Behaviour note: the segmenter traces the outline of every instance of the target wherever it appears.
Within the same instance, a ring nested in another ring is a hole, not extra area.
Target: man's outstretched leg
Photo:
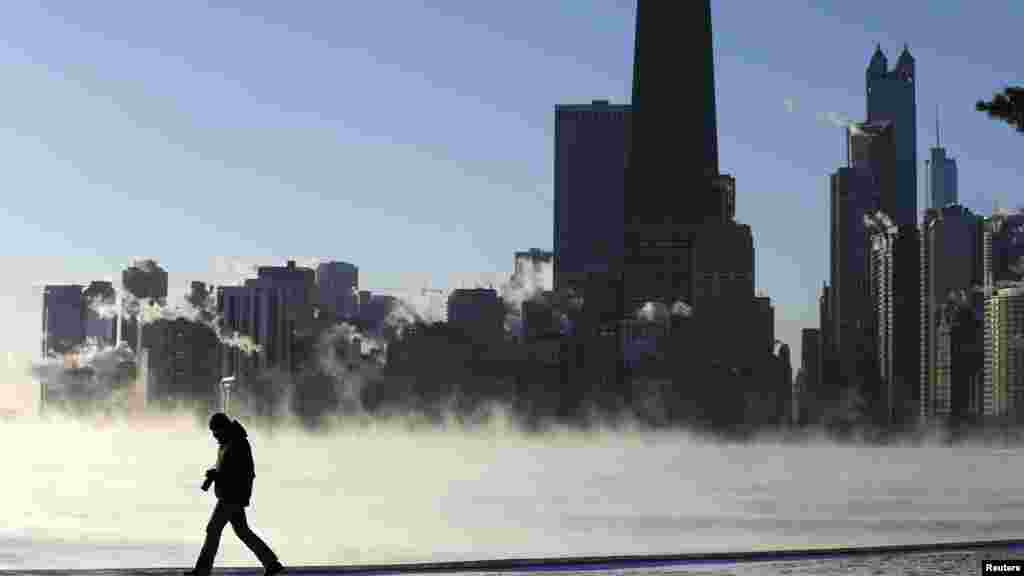
[[[218,500],[206,528],[206,537],[194,569],[185,574],[200,576],[206,576],[210,574],[218,548],[222,531],[233,515],[233,507]]]
[[[244,508],[239,507],[230,518],[231,524],[236,534],[239,538],[257,557],[265,569],[268,576],[282,571],[283,567],[274,553],[265,542],[254,533],[248,525]]]

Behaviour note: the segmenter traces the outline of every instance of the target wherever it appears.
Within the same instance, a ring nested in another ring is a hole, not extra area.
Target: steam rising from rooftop
[[[869,232],[890,233],[896,232],[897,228],[892,220],[885,212],[877,211],[872,214],[864,214],[863,221],[865,227]]]
[[[860,135],[865,133],[857,123],[844,114],[837,112],[818,112],[815,116],[818,121],[847,130],[852,135]],[[795,98],[785,98],[783,102],[786,112],[791,114],[796,112],[798,107]]]
[[[826,122],[834,126],[848,130],[849,134],[858,135],[863,134],[863,132],[857,123],[850,119],[846,115],[835,112],[828,112],[826,113],[819,113],[817,117],[819,121]]]
[[[220,325],[221,316],[217,313],[215,295],[208,295],[204,301],[196,301],[187,294],[174,304],[162,303],[152,298],[139,298],[126,289],[120,288],[113,303],[106,299],[93,299],[88,304],[93,311],[102,318],[108,319],[117,317],[120,310],[123,318],[137,320],[140,325],[152,324],[161,320],[172,321],[180,319],[203,324],[211,328],[223,344],[240,350],[247,355],[258,353],[263,349],[251,337],[232,330],[227,330]]]
[[[650,322],[663,322],[667,321],[672,317],[692,317],[693,313],[693,308],[688,304],[682,301],[677,301],[670,306],[660,302],[647,302],[636,311],[635,316],[638,320]]]

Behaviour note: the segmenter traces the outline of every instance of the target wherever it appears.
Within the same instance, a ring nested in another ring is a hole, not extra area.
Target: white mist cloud
[[[89,300],[87,306],[102,319],[112,319],[117,317],[119,308],[116,296],[112,299],[106,299],[101,295],[97,295]]]
[[[500,285],[498,293],[505,306],[506,314],[504,323],[506,332],[518,337],[522,332],[522,308],[524,303],[542,298],[544,293],[553,289],[553,264],[548,261],[540,261],[535,265],[533,259],[527,257],[518,259],[517,266],[518,270],[511,275],[508,280]]]
[[[693,307],[682,301],[678,301],[674,303],[670,312],[672,316],[692,317],[693,313]]]
[[[228,285],[242,285],[246,279],[255,277],[260,263],[268,261],[266,258],[217,256],[211,259],[210,269],[215,279],[215,284]]]
[[[796,447],[772,441],[749,445],[705,443],[688,433],[601,429],[588,433],[559,430],[539,436],[524,435],[499,414],[482,428],[417,429],[416,421],[351,419],[328,434],[308,435],[289,427],[271,430],[248,427],[257,470],[251,507],[246,510],[251,525],[289,565],[367,564],[521,557],[646,554],[753,549],[766,546],[801,548],[836,544],[869,545],[1008,538],[1019,531],[1019,510],[1004,504],[1024,499],[1021,459],[998,454],[987,448],[928,445],[921,448],[837,446],[815,437]],[[199,491],[202,474],[215,460],[216,445],[203,423],[186,416],[153,416],[130,421],[17,420],[0,425],[6,435],[33,441],[12,443],[4,453],[9,473],[0,500],[8,526],[5,536],[31,538],[31,547],[6,549],[0,568],[31,569],[170,567],[194,563],[215,496]],[[218,552],[218,567],[254,566],[255,558],[228,530]],[[815,527],[794,532],[773,528],[782,524]],[[116,544],[136,552],[134,557],[110,552]],[[680,526],[693,536],[679,543]]]
[[[843,114],[835,112],[820,112],[816,114],[816,118],[822,122],[828,123],[836,127],[847,129],[853,134],[860,134],[862,132],[856,123]]]
[[[444,320],[447,295],[446,291],[437,292],[432,290],[411,290],[398,294],[391,293],[395,300],[384,321],[385,325],[394,329],[400,338],[408,326],[418,323],[427,324],[433,324]]]
[[[635,317],[639,320],[650,322],[663,322],[669,320],[672,316],[683,317],[692,317],[693,313],[693,307],[682,301],[676,301],[670,306],[660,302],[647,302],[635,311]]]
[[[898,229],[892,219],[885,213],[881,211],[876,211],[875,213],[863,215],[863,223],[866,229],[870,232],[878,232],[893,233]]]
[[[130,262],[129,267],[134,267],[146,272],[155,272],[158,268],[158,264],[156,258],[144,257],[135,257]]]
[[[668,309],[664,304],[657,302],[647,302],[637,310],[636,315],[637,320],[642,320],[650,322],[655,322],[665,320],[668,318]]]
[[[181,301],[171,304],[162,303],[153,299],[137,297],[127,290],[118,288],[116,292],[116,299],[113,304],[101,299],[95,299],[89,302],[89,307],[103,318],[113,318],[121,310],[124,318],[135,319],[143,326],[162,320],[172,321],[181,319],[206,325],[216,333],[221,343],[240,350],[248,356],[262,351],[262,346],[255,343],[252,337],[240,333],[236,331],[226,330],[220,326],[221,318],[216,309],[216,294],[209,294],[204,302],[192,302],[186,297],[182,297]]]
[[[1009,264],[1008,268],[1013,272],[1019,276],[1024,276],[1024,257],[1020,257],[1016,262]]]
[[[367,365],[361,360],[362,344],[369,339],[349,324],[343,323],[334,326],[320,335],[317,348],[320,369],[334,380],[340,408],[344,414],[361,414],[365,412],[362,403],[362,392],[369,380]]]

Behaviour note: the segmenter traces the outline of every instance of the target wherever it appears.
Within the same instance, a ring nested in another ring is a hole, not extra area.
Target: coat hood
[[[247,432],[243,426],[237,420],[233,420],[230,426],[231,434],[232,438],[243,438],[243,439],[247,437]]]

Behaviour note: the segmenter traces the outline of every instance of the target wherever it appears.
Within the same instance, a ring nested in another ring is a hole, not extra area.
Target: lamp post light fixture
[[[220,383],[222,394],[222,406],[224,413],[228,413],[229,409],[230,393],[232,384],[236,381],[235,376],[230,376],[221,379]]]

